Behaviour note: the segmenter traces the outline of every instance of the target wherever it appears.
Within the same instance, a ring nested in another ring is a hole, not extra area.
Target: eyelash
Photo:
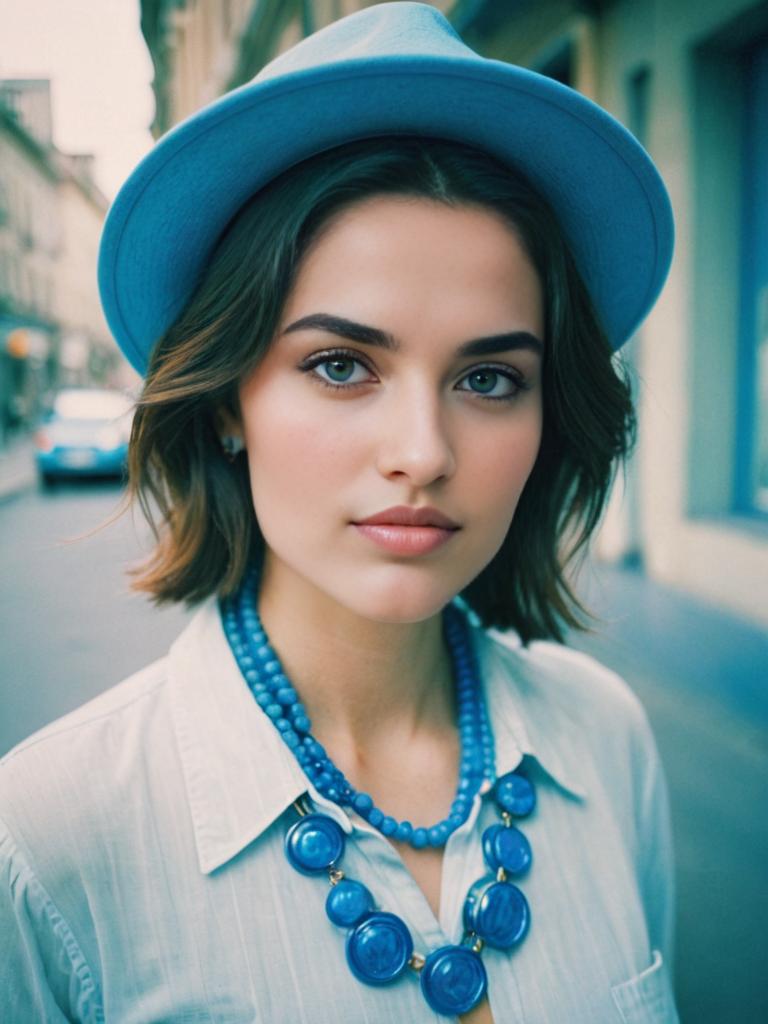
[[[313,355],[299,365],[301,372],[312,373],[314,379],[326,387],[336,391],[348,391],[368,382],[338,383],[332,382],[318,374],[312,372],[316,367],[335,359],[351,361],[360,365],[370,372],[373,372],[358,355],[348,350],[334,349]],[[470,369],[461,379],[465,379],[473,373],[484,370],[488,370],[508,379],[515,385],[516,390],[508,395],[493,396],[469,390],[469,393],[479,398],[494,402],[513,401],[520,393],[529,389],[530,385],[520,373],[505,365],[481,364]]]

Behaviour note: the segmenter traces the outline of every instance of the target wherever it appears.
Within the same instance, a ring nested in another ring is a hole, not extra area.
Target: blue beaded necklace
[[[493,740],[463,612],[452,603],[443,610],[443,624],[456,684],[461,756],[458,788],[448,817],[430,827],[413,827],[409,821],[398,822],[375,806],[371,797],[353,787],[311,734],[310,720],[268,640],[256,608],[259,575],[257,567],[249,569],[236,595],[221,601],[221,615],[227,639],[248,686],[319,793],[341,806],[351,807],[382,834],[418,848],[444,846],[449,836],[467,820],[475,794],[491,791],[502,821],[485,829],[482,838],[483,856],[490,873],[472,884],[463,907],[464,936],[459,944],[445,945],[425,955],[414,952],[413,939],[405,922],[396,915],[376,909],[370,891],[360,882],[346,877],[340,867],[346,840],[342,828],[328,815],[311,811],[304,799],[294,804],[300,818],[289,827],[285,841],[286,859],[302,874],[327,876],[331,887],[326,900],[326,914],[336,926],[347,929],[346,956],[352,974],[364,983],[380,987],[396,980],[409,968],[418,973],[423,996],[435,1013],[455,1016],[467,1012],[481,1001],[487,989],[487,975],[480,954],[485,946],[508,950],[522,941],[528,930],[531,914],[524,894],[508,877],[519,877],[529,869],[533,857],[527,839],[513,824],[513,819],[528,816],[535,806],[535,794],[529,779],[519,772],[511,772],[496,780]]]

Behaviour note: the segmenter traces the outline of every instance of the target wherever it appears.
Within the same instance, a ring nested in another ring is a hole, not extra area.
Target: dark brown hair
[[[377,194],[417,196],[454,206],[468,204],[487,208],[508,220],[540,276],[545,302],[545,354],[543,364],[543,431],[540,450],[501,550],[460,595],[486,627],[515,628],[524,644],[535,638],[563,639],[565,626],[584,629],[586,612],[565,577],[565,568],[586,545],[602,513],[615,468],[634,443],[635,421],[628,382],[618,368],[553,212],[520,174],[485,152],[455,142],[422,138],[387,137],[354,142],[317,155],[291,168],[250,199],[223,232],[188,306],[154,347],[143,391],[137,403],[130,444],[127,504],[137,499],[153,530],[156,546],[147,563],[132,570],[134,589],[150,593],[156,603],[179,601],[193,604],[213,594],[227,595],[237,588],[248,562],[262,552],[264,543],[253,511],[246,459],[240,454],[232,464],[222,457],[214,413],[219,406],[238,416],[238,384],[257,364],[269,346],[304,252],[330,217],[351,204]]]

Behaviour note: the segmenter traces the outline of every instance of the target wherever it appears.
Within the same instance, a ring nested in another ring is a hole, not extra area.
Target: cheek
[[[247,419],[246,434],[252,493],[257,516],[306,516],[307,511],[326,494],[338,494],[338,487],[354,458],[348,431],[344,434],[334,422],[324,422],[311,402],[296,403],[270,402],[267,394],[259,398],[251,397],[252,409],[258,409],[258,414]]]
[[[492,518],[499,518],[508,524],[512,517],[518,500],[536,461],[541,441],[541,410],[539,404],[526,411],[526,415],[514,424],[514,429],[500,430],[491,442],[487,437],[482,444],[475,444],[473,453],[467,456],[468,471],[464,489],[465,493],[477,495],[478,500],[483,502]]]

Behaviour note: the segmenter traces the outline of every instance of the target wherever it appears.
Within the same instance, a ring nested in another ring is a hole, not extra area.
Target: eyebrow
[[[395,352],[400,351],[401,345],[394,336],[384,330],[325,313],[314,313],[301,318],[288,326],[282,333],[285,334],[304,329],[319,329],[362,344],[378,347]],[[543,345],[539,338],[527,331],[514,331],[475,339],[465,342],[458,347],[457,353],[459,357],[488,355],[523,349],[528,349],[541,356],[543,352]]]

